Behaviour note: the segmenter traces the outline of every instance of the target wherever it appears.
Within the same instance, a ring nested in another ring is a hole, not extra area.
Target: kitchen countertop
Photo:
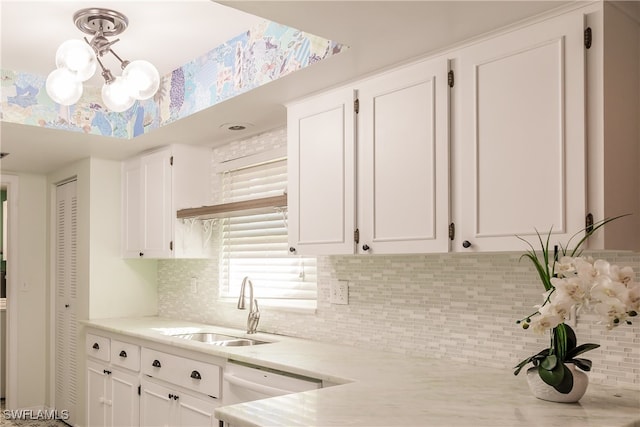
[[[398,354],[262,333],[247,335],[240,330],[156,317],[102,319],[83,322],[86,326],[158,343],[268,367],[324,380],[338,385],[321,389],[217,408],[215,413],[218,418],[233,425],[334,426],[557,426],[640,427],[640,391],[614,388],[591,383],[580,403],[568,404],[548,402],[537,399],[529,392],[524,372],[515,377],[510,366],[501,369],[478,367],[449,360],[410,357]],[[220,347],[169,336],[174,333],[208,331],[249,337],[273,342],[268,344],[240,347]]]

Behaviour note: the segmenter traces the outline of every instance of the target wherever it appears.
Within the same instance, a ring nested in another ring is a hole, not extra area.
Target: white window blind
[[[258,299],[317,300],[316,271],[316,258],[289,255],[286,219],[286,209],[275,209],[266,213],[226,218],[221,223],[222,240],[220,273],[221,295],[229,297],[237,297],[243,278],[248,275],[254,286],[254,294]],[[281,159],[230,171],[224,173],[222,183],[222,203],[281,195],[285,191],[287,183],[286,159]]]

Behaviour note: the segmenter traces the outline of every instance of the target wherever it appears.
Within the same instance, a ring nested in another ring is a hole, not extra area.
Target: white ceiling
[[[63,40],[82,36],[72,22],[73,12],[86,7],[107,7],[124,13],[129,19],[129,28],[122,34],[114,49],[123,59],[146,59],[155,64],[161,74],[165,74],[246,30],[262,18],[268,19],[346,44],[350,47],[346,52],[132,140],[127,140],[0,122],[0,151],[12,153],[0,162],[0,168],[5,171],[47,173],[89,155],[109,159],[121,159],[151,147],[172,143],[200,144],[214,146],[283,125],[287,119],[283,103],[400,63],[563,5],[568,1],[362,1],[224,1],[217,3],[207,0],[175,1],[48,1],[0,0],[1,34],[1,68],[47,75],[53,69],[56,48]],[[247,130],[233,133],[221,125],[235,122],[252,123]]]

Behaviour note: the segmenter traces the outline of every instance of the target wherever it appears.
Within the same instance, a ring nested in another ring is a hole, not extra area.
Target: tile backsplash
[[[521,253],[498,253],[494,254],[443,254],[372,256],[318,256],[318,296],[317,309],[314,313],[278,310],[262,306],[259,330],[335,343],[348,344],[371,349],[448,359],[457,362],[504,369],[506,375],[511,375],[512,367],[521,360],[548,345],[548,336],[537,336],[530,330],[524,330],[514,322],[533,311],[532,307],[540,302],[543,289],[531,264],[526,260],[519,261]],[[161,260],[158,264],[159,312],[160,316],[240,328],[245,328],[247,311],[236,310],[235,305],[218,301],[218,260],[215,255],[209,260]],[[608,331],[590,314],[581,314],[575,329],[579,344],[586,342],[599,343],[601,347],[583,355],[593,361],[591,381],[640,390],[640,320]],[[631,266],[637,274],[640,270],[640,254],[632,252],[588,253],[622,266]],[[349,281],[349,305],[329,304],[330,284],[338,280]],[[236,157],[256,147],[245,140],[214,150],[214,160]],[[268,148],[282,143],[286,138],[285,130],[278,130],[258,137],[260,147]],[[190,285],[192,276],[198,280],[197,291],[193,292]]]
[[[318,306],[315,314],[281,311],[262,307],[259,330],[336,343],[350,344],[371,349],[450,359],[459,362],[505,369],[506,374],[521,360],[548,345],[548,340],[518,326],[515,321],[532,311],[532,306],[539,303],[543,289],[533,269],[524,261],[519,261],[520,254],[443,254],[437,255],[383,256],[326,256],[318,258]],[[217,301],[218,264],[216,260],[165,260],[159,262],[159,312],[161,316],[240,328],[245,328],[246,312],[237,310],[234,305]],[[640,321],[631,326],[623,325],[609,332],[590,315],[580,315],[576,329],[579,343],[590,342],[599,343],[601,347],[584,355],[595,364],[590,376],[592,381],[640,390]],[[349,305],[334,305],[329,303],[330,284],[336,280],[349,280]],[[640,272],[640,256],[636,253],[592,253],[620,265],[628,265]],[[197,293],[190,292],[189,277],[197,277],[199,284]]]

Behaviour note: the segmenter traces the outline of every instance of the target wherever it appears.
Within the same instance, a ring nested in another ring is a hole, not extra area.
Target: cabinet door
[[[140,425],[138,387],[139,383],[137,375],[114,369],[109,376],[108,399],[111,403],[107,417],[108,425],[115,427],[122,426],[129,426],[134,427]]]
[[[140,160],[141,165],[142,199],[142,251],[145,257],[154,258],[172,258],[172,235],[171,174],[171,149],[164,149],[149,154],[143,155]]]
[[[138,258],[142,251],[142,218],[141,205],[142,193],[141,174],[140,159],[136,157],[123,162],[122,173],[122,252],[122,256],[126,258]]]
[[[106,372],[107,366],[93,361],[87,361],[87,425],[93,427],[107,426],[106,418],[107,410],[106,402],[107,384],[108,380]]]
[[[585,92],[583,30],[583,15],[571,14],[541,22],[471,46],[460,51],[456,61],[455,104],[455,188],[456,236],[453,250],[521,250],[524,246],[514,235],[535,238],[535,228],[544,234],[553,227],[553,239],[566,242],[570,236],[584,227],[585,203]]]
[[[168,388],[153,382],[147,381],[143,378],[141,386],[140,407],[140,425],[147,427],[163,427],[176,426],[172,419],[173,413],[174,393]]]
[[[288,168],[289,172],[288,209],[289,244],[295,253],[308,255],[329,254],[350,254],[354,253],[355,209],[355,163],[354,92],[350,89],[342,89],[288,106]]]
[[[180,393],[176,401],[177,405],[176,409],[177,411],[178,426],[189,427],[219,427],[219,422],[214,415],[214,409],[219,405],[215,402],[204,400],[186,393]]]
[[[358,86],[360,109],[358,116],[358,226],[360,232],[359,253],[397,253],[448,252],[449,196],[449,156],[448,87],[447,82],[448,60],[441,57],[394,71],[366,81]]]

